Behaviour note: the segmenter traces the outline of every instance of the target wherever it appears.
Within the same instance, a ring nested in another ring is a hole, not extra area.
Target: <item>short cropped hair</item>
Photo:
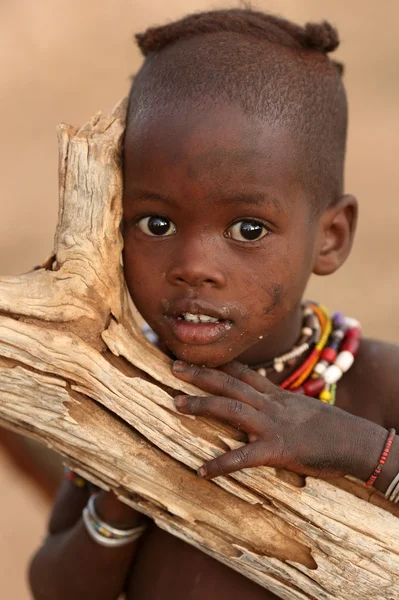
[[[322,208],[336,201],[342,194],[347,128],[347,100],[342,80],[343,68],[342,64],[330,59],[329,54],[340,45],[337,30],[325,21],[319,24],[308,23],[303,27],[281,18],[249,9],[233,9],[205,12],[191,15],[166,25],[151,28],[135,37],[145,59],[144,63],[134,80],[130,92],[129,119],[139,110],[153,110],[173,103],[178,107],[189,100],[194,110],[212,102],[226,101],[239,106],[245,113],[286,127],[293,134],[298,146],[302,175],[315,207]]]

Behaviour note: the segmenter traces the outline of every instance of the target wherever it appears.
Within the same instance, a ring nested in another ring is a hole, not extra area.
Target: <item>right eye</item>
[[[151,236],[164,237],[173,235],[177,232],[176,227],[169,219],[161,216],[148,216],[140,219],[137,223],[137,225],[142,232],[146,234]]]

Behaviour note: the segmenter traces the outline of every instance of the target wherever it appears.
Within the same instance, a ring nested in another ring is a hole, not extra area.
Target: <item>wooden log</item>
[[[177,392],[198,393],[197,389],[173,377],[169,359],[143,337],[125,286],[121,261],[122,239],[119,229],[122,213],[121,149],[126,111],[126,101],[121,102],[108,118],[97,115],[81,129],[61,125],[59,129],[60,169],[60,205],[54,251],[40,268],[19,277],[0,277],[0,425],[36,439],[61,453],[68,465],[103,489],[112,489],[125,502],[154,519],[159,526],[247,576],[284,599],[390,599],[399,598],[399,508],[350,478],[328,482],[265,467],[246,469],[211,482],[199,479],[195,471],[203,462],[243,443],[243,437],[234,429],[209,420],[181,415],[174,408],[173,397]]]

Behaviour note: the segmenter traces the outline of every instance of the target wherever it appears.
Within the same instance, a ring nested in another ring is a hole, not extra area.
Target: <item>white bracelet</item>
[[[398,503],[399,499],[399,473],[398,473],[391,483],[387,489],[385,493],[385,498],[386,498],[390,501],[396,503]]]
[[[88,533],[93,540],[99,544],[106,547],[120,547],[134,542],[143,534],[147,526],[145,524],[131,529],[118,529],[111,526],[99,518],[96,512],[94,504],[95,495],[92,495],[89,500],[88,504],[83,510],[82,516],[85,527]]]

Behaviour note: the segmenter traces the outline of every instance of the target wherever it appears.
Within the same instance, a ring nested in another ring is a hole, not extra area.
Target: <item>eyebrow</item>
[[[131,195],[135,197],[135,201],[148,201],[148,200],[165,202],[174,206],[177,206],[177,202],[170,196],[146,190],[140,189],[135,189],[131,191]]]
[[[244,204],[258,206],[267,203],[271,202],[274,204],[279,205],[278,200],[264,193],[260,192],[239,192],[232,195],[218,197],[218,201],[228,204]]]
[[[271,195],[264,192],[250,191],[252,192],[240,192],[230,195],[214,195],[210,197],[219,203],[230,204],[245,204],[249,206],[259,206],[263,204],[272,204],[277,210],[281,209],[281,204],[278,199]],[[131,191],[136,201],[161,201],[176,207],[179,205],[174,198],[170,196],[156,192],[142,189],[135,189]]]

